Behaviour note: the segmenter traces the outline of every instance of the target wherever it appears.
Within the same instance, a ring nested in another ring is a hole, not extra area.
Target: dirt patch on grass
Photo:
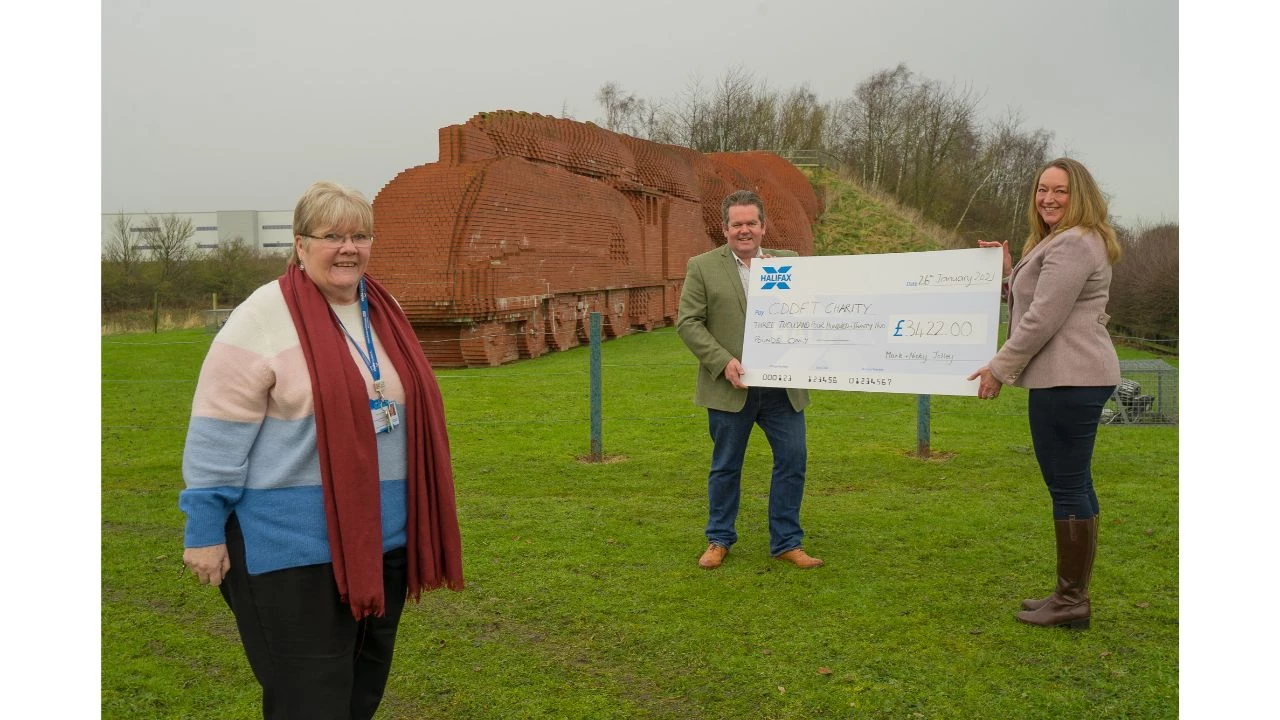
[[[590,453],[585,455],[578,455],[575,459],[579,462],[585,464],[613,464],[627,461],[629,458],[624,455],[614,455],[602,454],[598,460],[593,458]]]
[[[955,457],[956,453],[951,451],[935,451],[931,450],[927,458],[920,458],[915,450],[903,451],[904,456],[913,459],[921,459],[932,462],[945,462]]]

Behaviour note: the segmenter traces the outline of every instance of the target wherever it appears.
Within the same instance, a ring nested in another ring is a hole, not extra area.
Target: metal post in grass
[[[921,459],[928,459],[930,455],[930,395],[917,395],[917,457]]]
[[[602,381],[601,358],[601,316],[599,312],[591,312],[589,323],[590,361],[590,442],[591,446],[590,457],[591,462],[602,462]]]

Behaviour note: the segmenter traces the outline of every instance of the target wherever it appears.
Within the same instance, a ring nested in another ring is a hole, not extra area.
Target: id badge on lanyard
[[[397,404],[393,401],[382,398],[379,391],[379,398],[370,400],[370,405],[375,432],[379,433],[390,432],[401,424]]]
[[[373,386],[377,396],[369,401],[375,433],[389,433],[400,425],[400,419],[397,403],[384,397],[385,384],[380,375],[380,368],[376,354],[369,317],[365,280],[361,278],[359,288],[359,298],[367,355],[361,349],[344,325],[342,329],[355,348],[369,370],[373,380]]]

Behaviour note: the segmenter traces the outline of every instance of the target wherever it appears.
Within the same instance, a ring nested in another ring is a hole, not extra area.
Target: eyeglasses
[[[358,247],[367,247],[371,245],[374,240],[374,236],[361,233],[346,235],[340,235],[332,233],[322,236],[318,236],[302,234],[302,237],[306,237],[312,239],[322,241],[326,247],[334,248],[338,248],[344,245],[347,239],[350,239],[353,244]]]

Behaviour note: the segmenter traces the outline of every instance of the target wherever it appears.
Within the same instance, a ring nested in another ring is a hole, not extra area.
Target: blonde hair
[[[312,184],[304,193],[295,206],[293,221],[294,236],[314,236],[317,229],[329,229],[341,227],[353,227],[367,234],[373,234],[373,211],[369,202],[360,191],[330,181],[319,181]],[[288,265],[301,265],[295,242],[288,261]]]
[[[1028,222],[1030,231],[1022,252],[1024,257],[1037,245],[1070,228],[1079,227],[1096,231],[1104,240],[1109,262],[1113,265],[1121,260],[1122,250],[1115,231],[1109,223],[1107,201],[1091,174],[1083,164],[1071,158],[1058,158],[1047,163],[1038,170],[1031,186],[1028,210]],[[1063,217],[1054,228],[1050,228],[1041,217],[1036,206],[1036,191],[1042,176],[1049,168],[1059,168],[1067,173],[1069,199]]]

